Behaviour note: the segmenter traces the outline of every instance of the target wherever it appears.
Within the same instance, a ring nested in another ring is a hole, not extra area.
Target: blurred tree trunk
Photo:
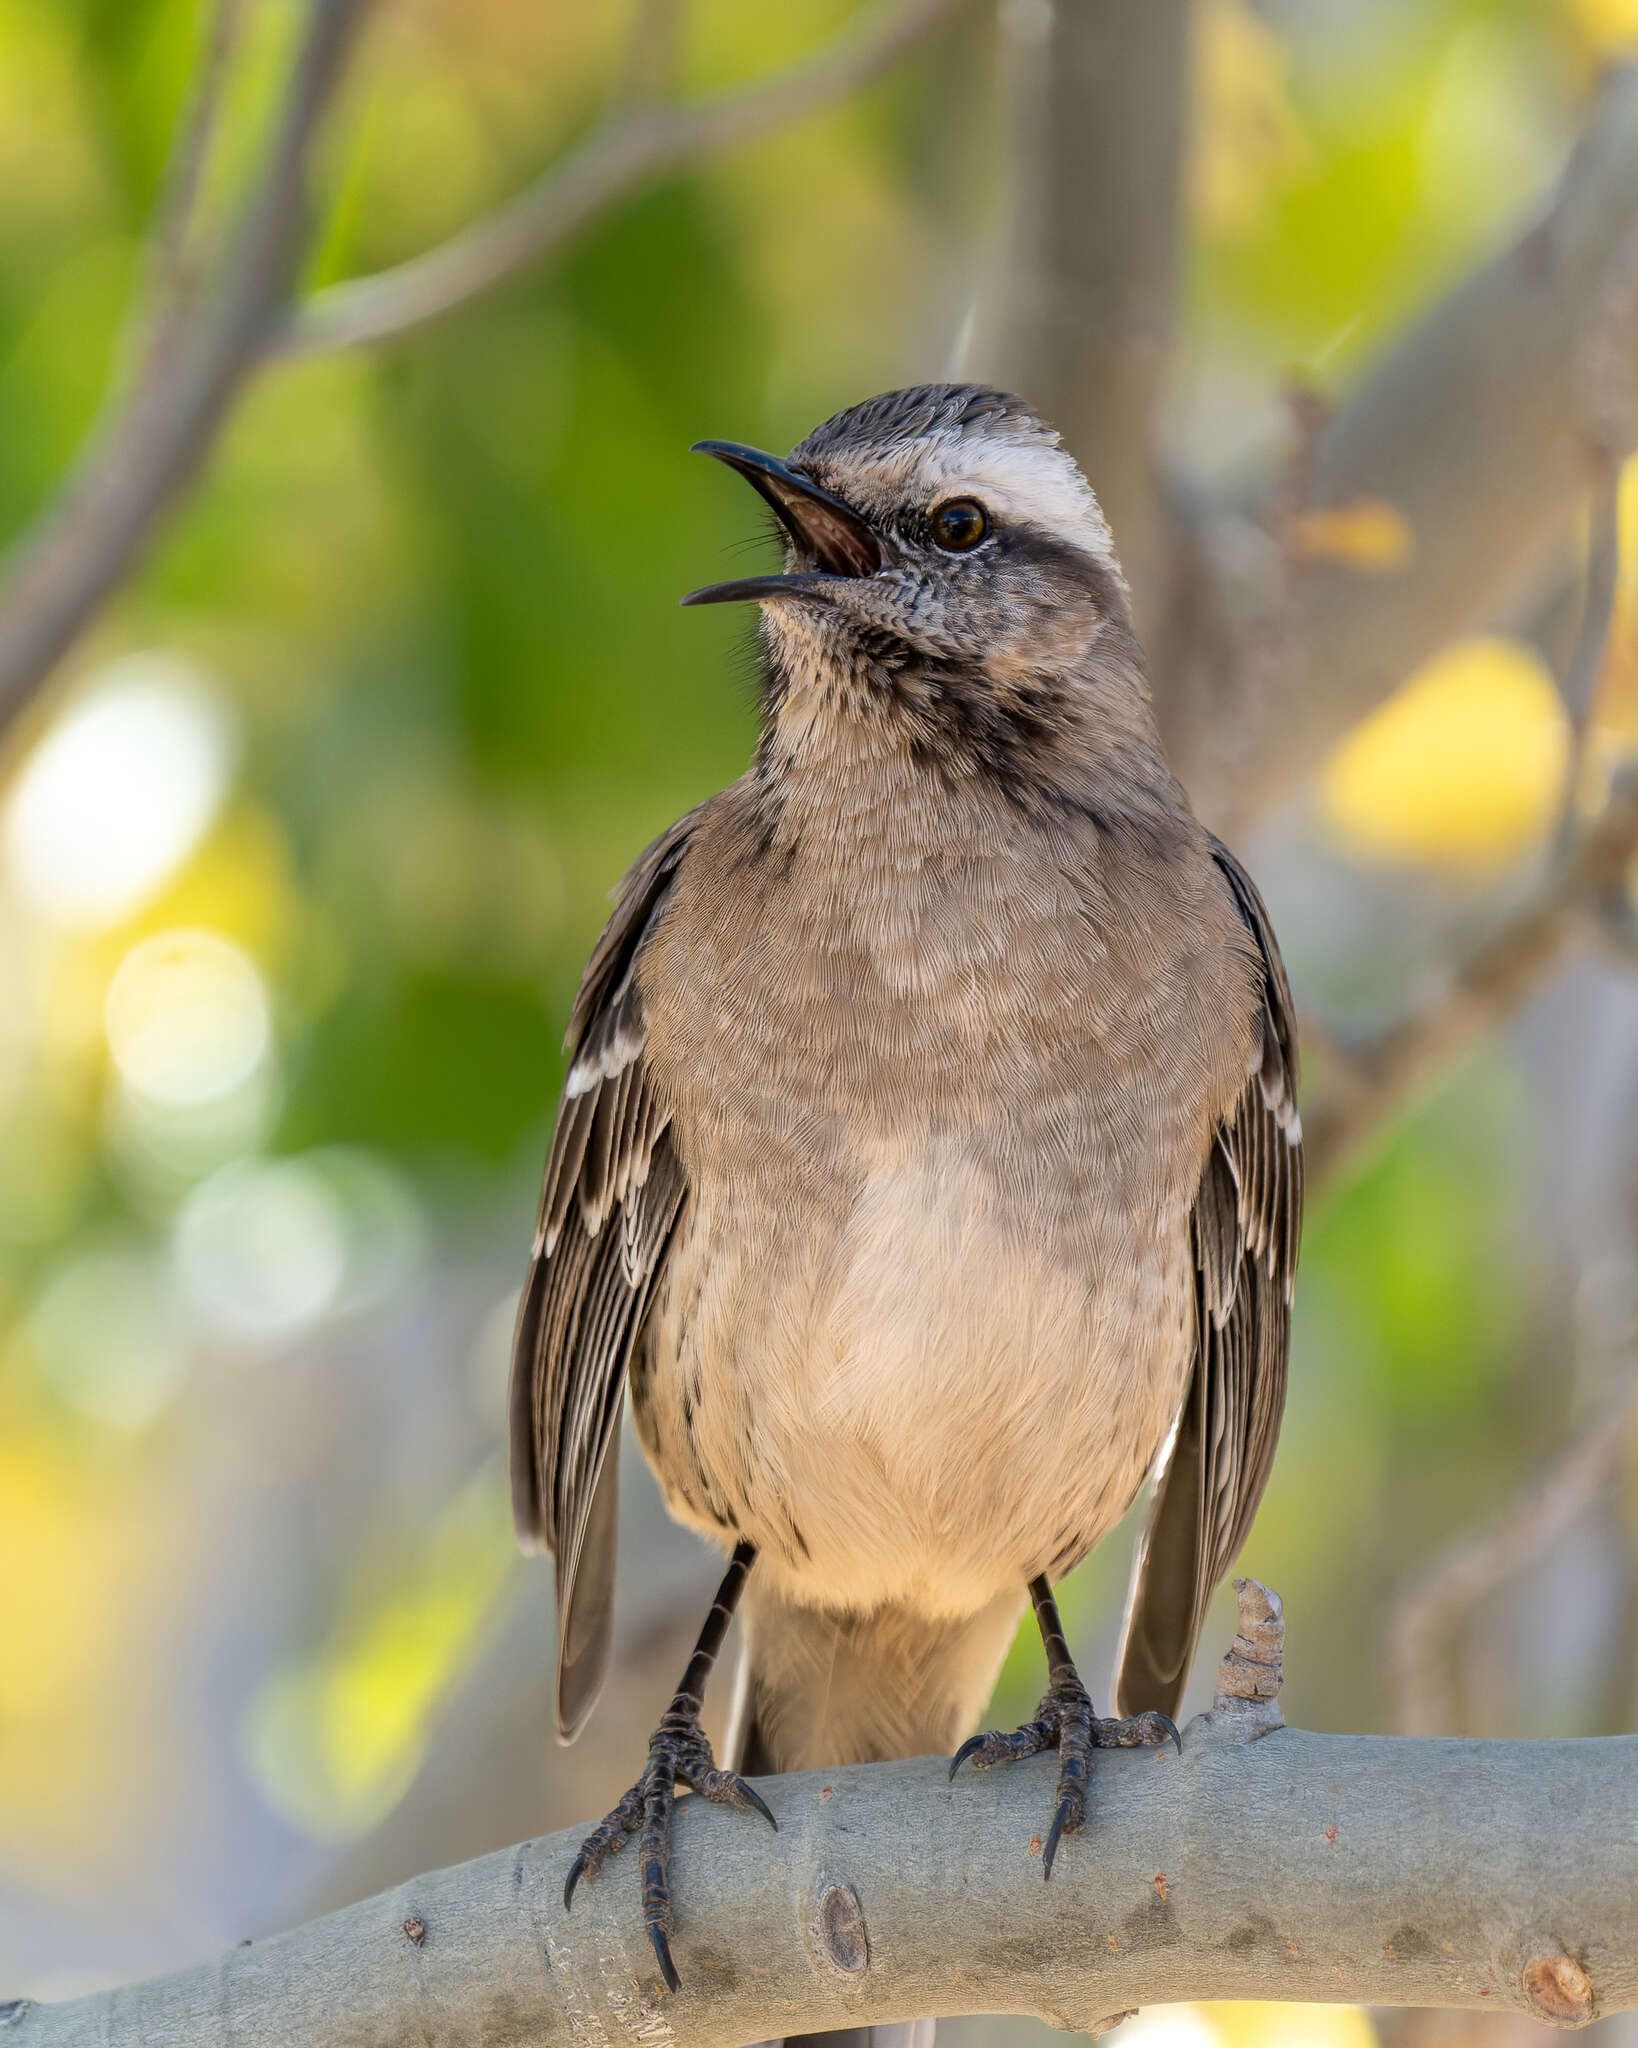
[[[1180,0],[1007,0],[1000,27],[1007,79],[1005,239],[989,292],[979,308],[970,360],[973,373],[1026,393],[1060,432],[1098,491],[1134,593],[1140,630],[1152,644],[1165,609],[1170,570],[1165,496],[1158,479],[1157,426],[1173,335],[1180,246],[1190,7]]]

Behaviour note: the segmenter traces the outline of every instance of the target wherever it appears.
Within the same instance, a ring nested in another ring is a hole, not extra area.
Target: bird
[[[1059,1768],[1043,1871],[1086,1823],[1099,1747],[1170,1740],[1207,1601],[1240,1551],[1268,1477],[1283,1410],[1303,1188],[1293,1000],[1264,903],[1241,863],[1199,823],[1165,759],[1110,525],[1061,437],[1021,399],[978,384],[932,384],[889,392],[838,412],[782,458],[727,440],[696,444],[756,490],[778,523],[783,569],[698,589],[681,602],[759,608],[760,730],[748,771],[662,833],[625,875],[572,1007],[567,1070],[516,1327],[510,1402],[511,1483],[519,1538],[556,1562],[558,1735],[574,1738],[609,1669],[622,1403],[673,1516],[728,1553],[727,1573],[638,1780],[586,1840],[567,1877],[564,1905],[635,1835],[643,1916],[662,1985],[680,1985],[668,1857],[678,1787],[777,1825],[753,1777],[933,1752],[988,1768],[1054,1748]],[[1114,1528],[1149,1480],[1109,1717],[1098,1717],[1067,1643],[1053,1587]],[[1034,1720],[1014,1732],[973,1733],[1028,1602],[1040,1625],[1048,1685]],[[706,1683],[736,1611],[745,1639],[739,1723],[720,1764],[700,1724]]]

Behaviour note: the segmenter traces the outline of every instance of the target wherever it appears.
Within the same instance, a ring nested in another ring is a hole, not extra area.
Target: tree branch
[[[271,343],[280,354],[363,346],[396,336],[446,316],[544,260],[597,216],[648,182],[775,130],[861,88],[953,10],[958,0],[897,0],[874,11],[866,23],[820,55],[756,85],[683,106],[631,104],[511,202],[428,253],[382,272],[332,286],[294,313]]]
[[[1156,701],[1172,760],[1203,814],[1220,831],[1264,813],[1312,772],[1332,743],[1441,645],[1516,605],[1594,487],[1600,463],[1638,447],[1638,69],[1616,75],[1543,217],[1506,252],[1469,279],[1398,342],[1318,436],[1311,473],[1312,504],[1320,509],[1382,499],[1405,519],[1415,546],[1403,567],[1373,574],[1336,562],[1307,562],[1286,604],[1219,570],[1201,610],[1214,622],[1177,661],[1156,670]]]
[[[166,167],[147,253],[148,281],[138,323],[159,337],[188,296],[189,247],[226,90],[232,57],[240,35],[247,0],[215,0],[196,73]]]
[[[310,143],[339,77],[365,0],[311,0],[304,37],[295,62],[259,188],[249,204],[218,289],[199,303],[172,347],[154,350],[123,408],[97,435],[80,468],[16,550],[0,604],[0,725],[13,716],[125,575],[161,516],[198,469],[254,362],[270,319],[289,292],[309,239],[305,176]]]
[[[679,109],[634,103],[511,205],[414,262],[322,292],[294,315],[288,302],[309,238],[303,178],[308,145],[338,78],[352,32],[367,0],[311,0],[309,26],[266,171],[218,288],[200,295],[187,321],[167,322],[128,398],[110,412],[67,485],[16,547],[0,597],[0,729],[14,717],[132,567],[161,519],[204,463],[243,386],[268,355],[350,346],[399,334],[451,311],[551,253],[599,214],[663,174],[773,130],[862,86],[958,5],[960,0],[897,0],[819,57],[758,85]],[[196,131],[214,117],[213,67],[232,28],[226,24],[207,47],[206,70],[177,147],[182,164],[194,162]],[[171,233],[172,207],[161,206],[161,244]]]
[[[1303,1108],[1306,1165],[1316,1187],[1356,1164],[1372,1139],[1385,1135],[1394,1116],[1416,1095],[1514,1013],[1541,987],[1572,945],[1588,903],[1620,884],[1638,851],[1638,779],[1618,781],[1603,814],[1569,858],[1556,868],[1535,898],[1451,975],[1436,996],[1368,1045],[1328,1063],[1324,1087]]]
[[[1632,1833],[1638,1806],[1638,1737],[1514,1743],[1317,1735],[1278,1725],[1279,1604],[1254,1582],[1241,1582],[1241,1625],[1211,1713],[1190,1724],[1180,1759],[1165,1750],[1100,1753],[1090,1821],[1042,1884],[1039,1828],[1049,1810],[1054,1758],[949,1781],[942,1759],[814,1772],[765,1781],[780,1834],[694,1798],[680,1811],[672,1860],[681,1992],[658,1987],[629,1852],[564,1910],[560,1892],[581,1836],[576,1829],[438,1873],[173,1978],[58,2005],[0,2006],[18,2048],[226,2048],[371,2048],[418,2038],[446,2048],[535,2048],[632,2041],[723,2048],[770,2035],[972,2011],[1030,2011],[1064,2028],[1095,2030],[1138,2005],[1184,1998],[1268,1998],[1453,2005],[1573,2024],[1638,2004],[1638,1901],[1631,1883]]]
[[[1605,659],[1617,595],[1619,575],[1619,514],[1620,464],[1612,459],[1600,463],[1589,511],[1589,539],[1582,611],[1575,645],[1561,680],[1561,695],[1570,724],[1573,744],[1566,799],[1572,802],[1576,794],[1584,744]]]
[[[621,82],[621,98],[628,104],[665,99],[674,86],[687,26],[688,0],[639,0],[627,47]]]

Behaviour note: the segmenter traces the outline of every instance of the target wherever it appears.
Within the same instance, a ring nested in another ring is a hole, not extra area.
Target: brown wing
[[[679,821],[647,850],[621,883],[615,910],[591,957],[572,1013],[567,1043],[572,1055],[545,1175],[532,1259],[515,1332],[510,1397],[510,1455],[514,1520],[525,1549],[549,1551],[555,1559],[558,1625],[557,1718],[560,1738],[573,1739],[595,1700],[607,1669],[612,1624],[619,1425],[627,1367],[687,1190],[663,1110],[645,1073],[643,1000],[639,972],[643,943],[665,908],[698,814]]]
[[[1302,1163],[1296,1036],[1290,991],[1261,897],[1232,854],[1214,842],[1214,854],[1262,956],[1265,987],[1258,1060],[1232,1113],[1219,1126],[1192,1215],[1196,1303],[1194,1368],[1169,1453],[1158,1476],[1148,1521],[1137,1555],[1118,1669],[1119,1712],[1177,1711],[1208,1602],[1245,1540],[1270,1470],[1285,1400],[1291,1296],[1301,1221]]]

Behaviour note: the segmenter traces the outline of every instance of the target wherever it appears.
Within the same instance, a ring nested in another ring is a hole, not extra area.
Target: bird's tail
[[[990,1695],[1017,1624],[1023,1598],[1007,1595],[964,1621],[935,1621],[910,1610],[886,1606],[866,1613],[835,1613],[790,1604],[753,1574],[742,1611],[747,1636],[726,1755],[730,1767],[752,1775],[951,1752],[972,1728]],[[934,2022],[923,2019],[870,2028],[786,2038],[783,2048],[934,2048]]]

